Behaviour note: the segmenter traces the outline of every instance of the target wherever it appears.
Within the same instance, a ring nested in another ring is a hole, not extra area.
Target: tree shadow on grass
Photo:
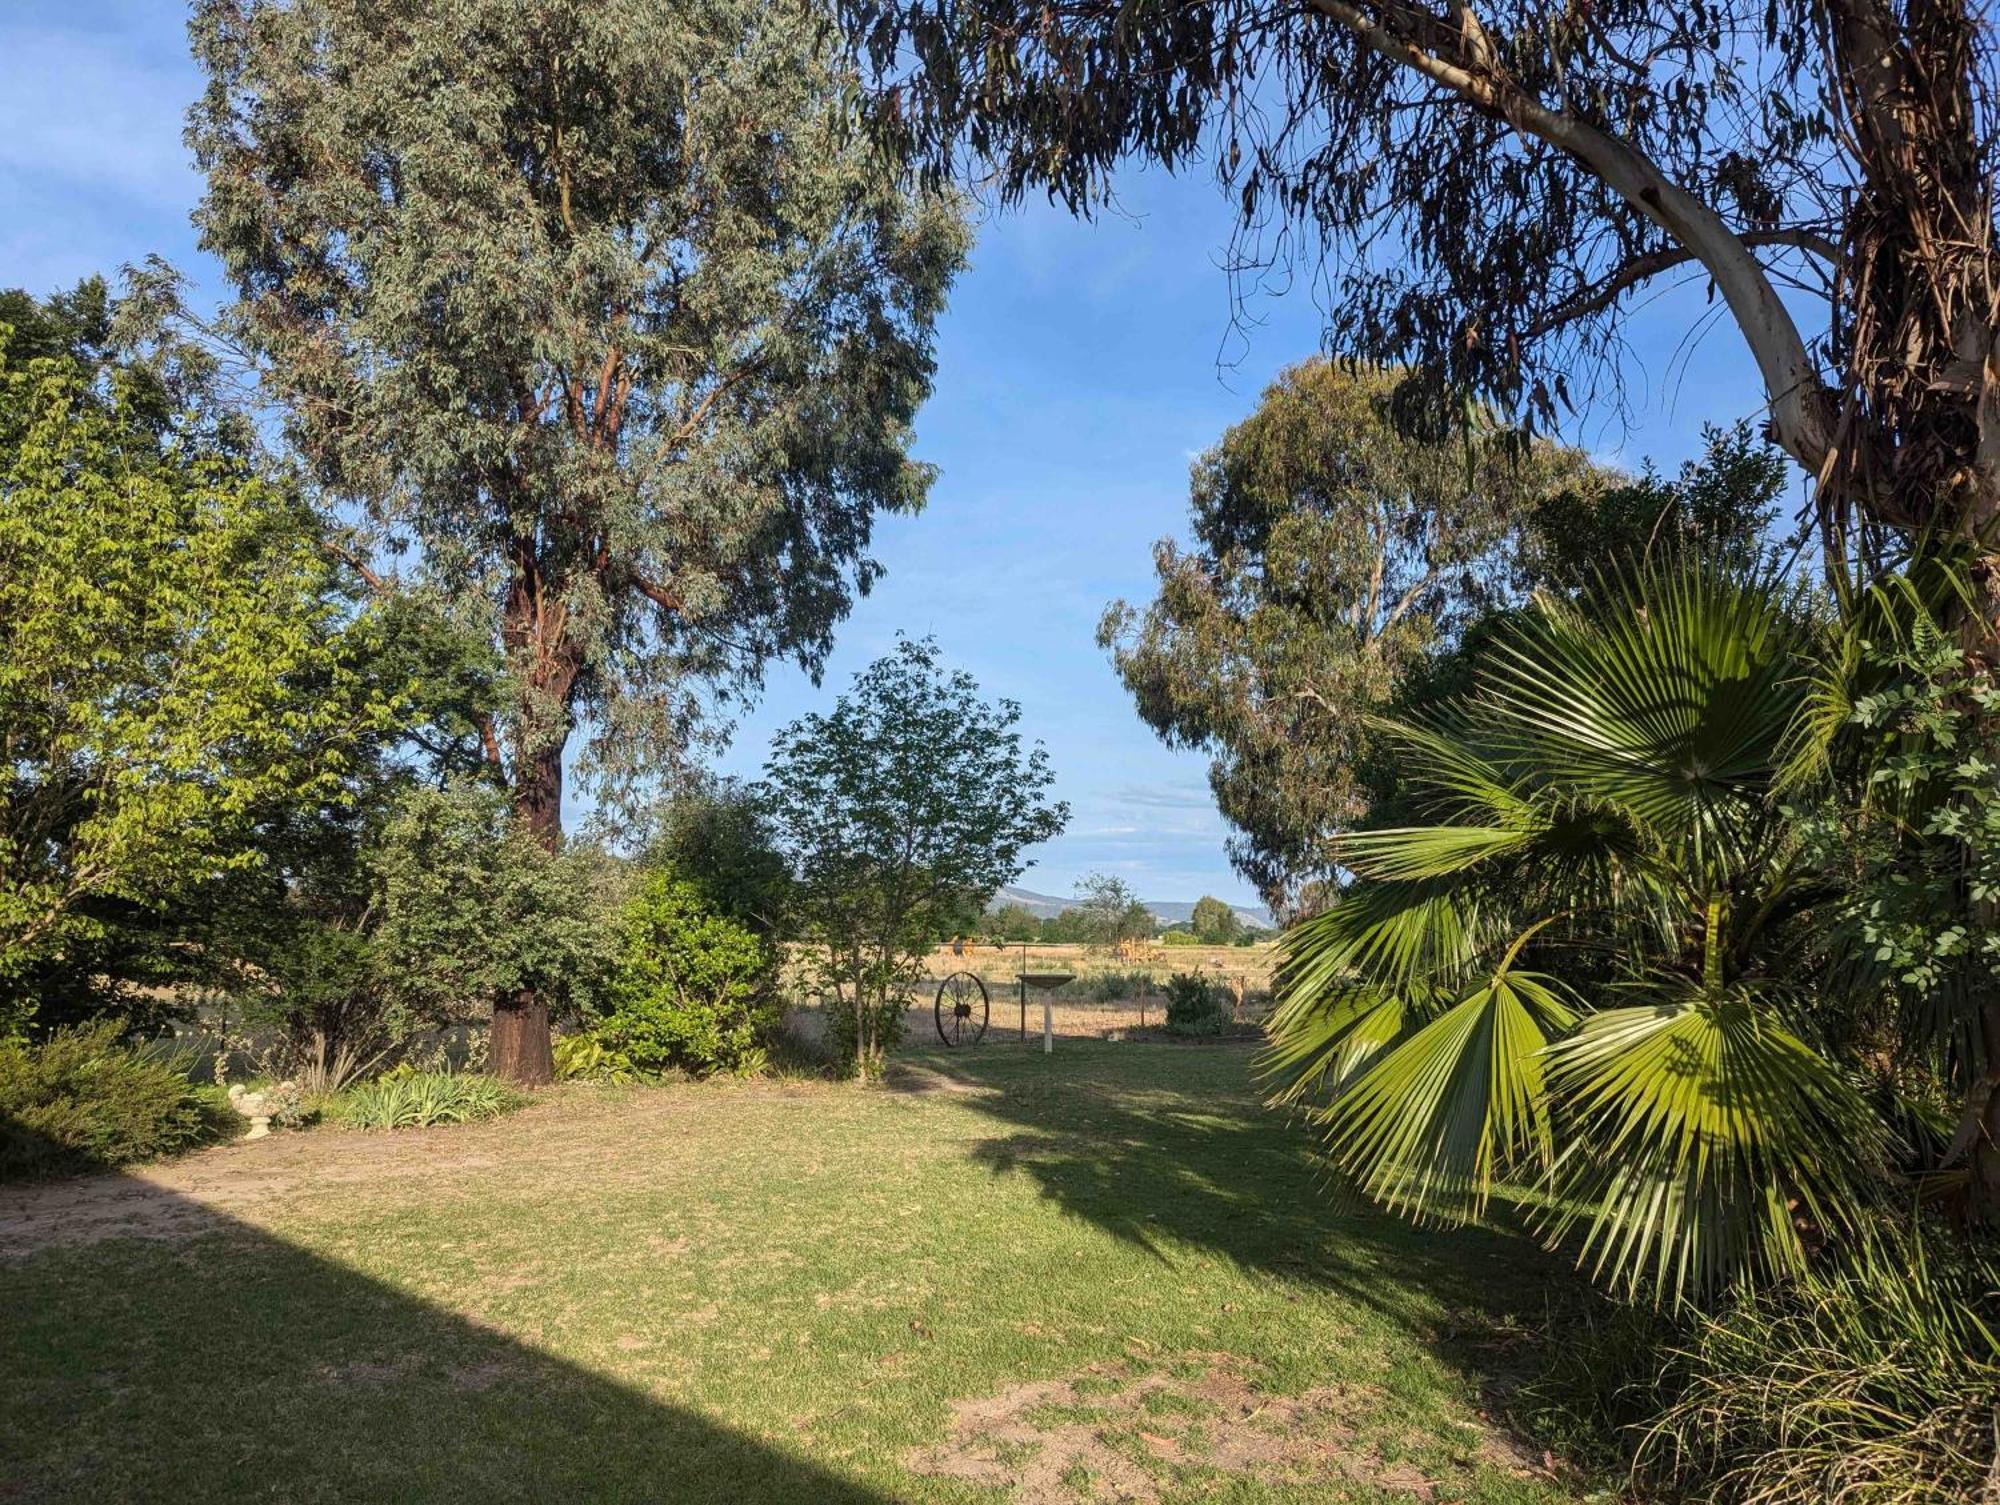
[[[1168,1260],[1190,1248],[1225,1257],[1246,1270],[1331,1291],[1402,1326],[1471,1383],[1493,1411],[1517,1415],[1514,1394],[1523,1377],[1543,1371],[1570,1321],[1599,1321],[1611,1308],[1565,1263],[1524,1235],[1493,1226],[1448,1230],[1413,1226],[1364,1203],[1316,1156],[1310,1132],[1265,1105],[1253,1075],[1253,1051],[1239,1044],[1168,1046],[1111,1043],[1073,1046],[1048,1057],[1024,1050],[921,1052],[910,1065],[1007,1128],[972,1151],[997,1175],[1027,1175],[1063,1212]]]
[[[0,1249],[0,1500],[566,1501],[799,1502],[803,1505],[881,1505],[884,1497],[757,1438],[569,1363],[130,1176],[121,1189],[135,1226],[173,1235]]]

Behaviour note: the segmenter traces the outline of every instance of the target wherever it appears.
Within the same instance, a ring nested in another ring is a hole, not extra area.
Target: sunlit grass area
[[[1073,1043],[1052,1057],[996,1042],[972,1051],[907,1053],[886,1088],[803,1082],[560,1090],[495,1123],[389,1135],[328,1128],[210,1152],[138,1175],[0,1194],[0,1499],[589,1499],[703,1501],[1572,1500],[1585,1488],[1546,1471],[1539,1443],[1508,1429],[1508,1388],[1539,1342],[1550,1270],[1519,1242],[1490,1234],[1426,1235],[1328,1200],[1303,1135],[1261,1106],[1241,1047]]]

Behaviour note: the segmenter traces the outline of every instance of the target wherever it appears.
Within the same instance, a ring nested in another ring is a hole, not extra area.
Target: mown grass
[[[1050,1057],[1006,1045],[907,1057],[902,1090],[805,1083],[565,1089],[495,1123],[382,1137],[330,1129],[212,1153],[175,1178],[132,1183],[133,1200],[178,1198],[172,1238],[113,1237],[0,1255],[0,1499],[963,1501],[1141,1498],[1259,1502],[1430,1498],[1525,1505],[1582,1498],[1582,1486],[1520,1466],[1540,1456],[1532,1438],[1505,1448],[1493,1426],[1556,1273],[1517,1242],[1493,1234],[1427,1235],[1327,1201],[1302,1136],[1260,1106],[1241,1048],[1077,1043]],[[1068,1387],[1019,1405],[1005,1434],[954,1433],[953,1406],[1045,1380]],[[1231,1384],[1255,1390],[1257,1406],[1217,1402]]]

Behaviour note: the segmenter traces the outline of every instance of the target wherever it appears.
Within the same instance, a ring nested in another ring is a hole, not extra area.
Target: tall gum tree
[[[817,673],[835,625],[878,572],[867,552],[875,514],[920,508],[931,472],[909,458],[910,423],[933,378],[932,327],[968,244],[962,214],[946,196],[906,191],[900,166],[852,129],[854,89],[810,0],[636,0],[616,7],[573,0],[198,0],[190,34],[209,83],[190,115],[189,139],[209,184],[196,224],[240,291],[222,326],[258,363],[295,447],[329,497],[358,516],[352,560],[385,590],[420,582],[481,620],[506,654],[513,708],[482,731],[490,771],[509,788],[516,814],[551,849],[561,841],[565,746],[588,723],[587,772],[611,783],[676,756],[718,708],[755,689],[767,661],[789,656]],[[526,993],[495,1009],[495,1068],[521,1082],[549,1079],[546,1005]]]
[[[1473,396],[1548,426],[1568,410],[1619,399],[1619,360],[1630,301],[1667,274],[1697,275],[1745,343],[1766,388],[1768,434],[1811,478],[1830,549],[1869,558],[1901,537],[1943,538],[1971,555],[1975,589],[1959,626],[1969,658],[1990,668],[2000,619],[2000,251],[1995,245],[1995,172],[2000,163],[2000,34],[1978,0],[1158,0],[839,0],[851,35],[874,66],[881,128],[944,174],[965,158],[1008,201],[1038,189],[1078,210],[1104,199],[1113,166],[1134,155],[1175,168],[1206,159],[1240,198],[1244,266],[1304,241],[1321,251],[1328,343],[1335,354],[1421,368],[1432,398]],[[1975,1202],[2000,1222],[2000,989],[1988,988],[1961,1141],[1971,1144]]]
[[[1112,166],[1133,154],[1178,167],[1206,157],[1239,197],[1247,259],[1301,231],[1324,252],[1329,341],[1338,354],[1420,366],[1441,390],[1473,394],[1542,422],[1616,386],[1627,299],[1666,273],[1700,273],[1742,335],[1766,385],[1771,436],[1817,480],[1824,506],[1898,528],[1941,524],[1978,541],[1990,580],[2000,552],[2000,270],[1994,242],[1996,39],[1992,21],[1965,0],[1626,0],[1420,4],[1402,0],[1171,0],[1137,9],[1111,0],[844,0],[845,15],[880,75],[883,126],[941,169],[966,152],[988,164],[1003,198],[1040,188],[1078,210],[1103,198]]]

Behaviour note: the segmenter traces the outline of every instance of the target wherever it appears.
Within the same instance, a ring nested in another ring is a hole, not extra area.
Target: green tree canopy
[[[252,838],[274,814],[340,798],[349,768],[400,709],[396,697],[358,665],[352,617],[312,514],[289,492],[258,478],[243,459],[162,424],[156,387],[52,353],[18,368],[0,356],[0,747],[0,998],[0,1017],[19,1021],[53,970],[76,972],[118,915],[195,901],[227,874],[259,860]]]
[[[786,726],[774,740],[766,771],[767,807],[795,866],[795,906],[805,940],[818,950],[823,984],[840,1000],[829,1019],[851,1062],[865,1074],[875,1069],[899,1032],[906,985],[930,947],[962,931],[998,889],[1021,874],[1023,849],[1058,834],[1067,820],[1068,806],[1045,799],[1053,777],[1044,748],[1021,744],[1018,703],[985,701],[969,674],[944,669],[934,641],[900,638],[895,651],[866,668],[828,713],[813,713]]]
[[[1243,933],[1244,927],[1234,910],[1222,900],[1209,896],[1204,896],[1194,905],[1189,928],[1200,943],[1212,945],[1225,945],[1234,943]]]
[[[2000,39],[1985,8],[1958,0],[1896,6],[1880,0],[1601,0],[1584,8],[1567,0],[1195,0],[1137,8],[1117,0],[843,0],[843,11],[881,78],[879,124],[941,171],[959,165],[1010,200],[1043,189],[1078,210],[1107,198],[1114,164],[1210,162],[1239,203],[1243,236],[1234,265],[1253,274],[1298,246],[1317,254],[1333,352],[1410,366],[1433,415],[1464,393],[1545,424],[1594,400],[1619,402],[1627,310],[1659,277],[1698,271],[1744,341],[1764,383],[1772,436],[1818,484],[1825,512],[1958,537],[1990,555],[2000,506],[2000,271],[1993,185],[2000,162]]]
[[[331,497],[363,509],[354,557],[388,588],[416,579],[453,601],[503,651],[514,695],[484,744],[522,819],[551,847],[560,839],[565,747],[576,724],[589,722],[588,769],[611,785],[676,759],[713,710],[754,687],[773,656],[819,666],[835,624],[878,571],[867,553],[874,514],[920,507],[931,472],[908,458],[911,421],[932,380],[932,325],[967,244],[955,205],[901,188],[902,171],[849,129],[850,78],[827,51],[828,30],[808,0],[771,7],[732,0],[696,11],[660,0],[613,6],[483,0],[441,7],[414,0],[199,0],[191,36],[209,85],[191,114],[190,139],[209,183],[196,223],[241,293],[221,327],[256,360],[294,446]],[[525,1056],[546,1060],[546,1016],[536,1008],[496,1015],[496,1067],[518,1077]]]
[[[1094,871],[1079,879],[1075,887],[1077,903],[1057,917],[1052,928],[1062,940],[1079,940],[1095,947],[1112,948],[1127,940],[1150,938],[1158,927],[1155,918],[1126,879]]]
[[[1367,720],[1389,707],[1400,685],[1483,615],[1518,601],[1531,581],[1527,557],[1538,509],[1565,489],[1587,495],[1601,482],[1593,467],[1575,452],[1537,443],[1524,454],[1499,433],[1487,439],[1413,438],[1398,430],[1392,410],[1397,373],[1354,371],[1317,359],[1289,369],[1267,390],[1256,411],[1195,462],[1191,486],[1193,547],[1164,539],[1155,548],[1159,596],[1142,610],[1120,600],[1106,610],[1098,632],[1143,719],[1171,745],[1207,751],[1217,806],[1234,827],[1230,858],[1276,909],[1295,908],[1305,887],[1330,875],[1326,838],[1361,821],[1387,786]]]
[[[1030,910],[1018,903],[1010,903],[990,912],[987,917],[987,933],[1000,941],[1011,942],[1033,941],[1040,937],[1042,927],[1040,919]]]

